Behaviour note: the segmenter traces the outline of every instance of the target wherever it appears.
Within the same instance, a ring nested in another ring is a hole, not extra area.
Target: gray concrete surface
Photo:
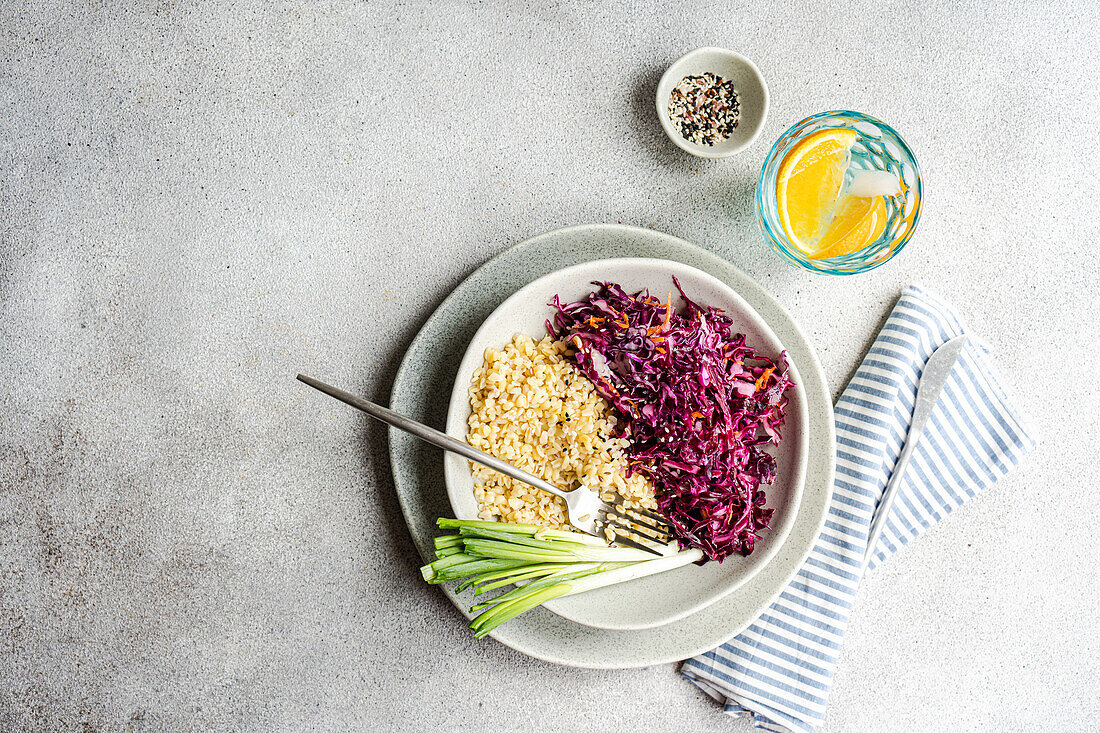
[[[838,393],[901,286],[917,280],[949,297],[991,345],[1002,375],[1036,425],[1042,443],[1018,471],[897,557],[864,584],[836,680],[825,730],[1083,730],[1099,728],[1098,539],[1098,222],[1096,4],[837,2],[813,6],[759,1],[718,4],[391,4],[4,3],[0,12],[0,730],[744,730],[665,666],[629,672],[574,671],[527,659],[491,641],[475,643],[441,593],[422,584],[391,486],[383,432],[352,411],[308,393],[291,380],[299,369],[384,399],[405,346],[430,312],[466,273],[510,244],[547,229],[580,222],[617,221],[670,231],[722,255],[766,285],[813,335],[833,390]],[[911,247],[891,265],[859,278],[827,279],[789,269],[761,244],[750,199],[766,147],[793,121],[825,108],[866,110],[895,124],[917,150],[929,192],[923,220]],[[667,142],[652,113],[651,92],[664,66],[692,46],[722,44],[754,58],[771,84],[772,108],[762,140],[743,156],[718,163],[690,159]]]

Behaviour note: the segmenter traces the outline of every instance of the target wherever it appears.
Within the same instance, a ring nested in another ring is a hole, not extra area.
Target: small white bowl
[[[659,80],[656,93],[656,106],[659,119],[668,137],[679,147],[689,153],[703,158],[723,158],[739,153],[753,143],[761,131],[767,115],[769,100],[767,85],[760,71],[750,59],[730,50],[714,47],[701,47],[687,53],[672,64]],[[699,145],[686,140],[671,122],[668,111],[669,99],[674,88],[685,76],[702,74],[709,71],[732,82],[740,98],[740,122],[730,137],[712,146]]]

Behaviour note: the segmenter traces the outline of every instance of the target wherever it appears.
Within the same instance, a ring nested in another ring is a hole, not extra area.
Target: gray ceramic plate
[[[508,646],[533,657],[560,664],[593,668],[632,668],[676,661],[707,651],[734,636],[754,620],[783,589],[807,556],[824,520],[832,488],[834,468],[834,430],[830,397],[820,366],[810,344],[787,313],[759,285],[720,258],[675,237],[643,229],[612,225],[585,225],[545,233],[509,249],[474,272],[441,304],[413,341],[398,372],[391,397],[393,409],[442,429],[450,394],[461,358],[477,328],[510,294],[543,275],[579,262],[618,257],[652,257],[680,262],[707,272],[730,286],[765,319],[799,367],[806,396],[808,447],[804,488],[797,515],[786,542],[766,566],[732,594],[681,620],[642,631],[611,631],[578,625],[539,607],[499,627],[491,636]],[[443,458],[439,451],[402,432],[391,429],[390,442],[395,485],[412,538],[423,558],[431,558],[436,517],[452,513],[443,484]],[[442,589],[466,616],[473,596],[468,592],[457,596],[449,586]]]
[[[682,619],[733,592],[763,568],[779,550],[794,524],[803,486],[808,449],[807,402],[797,363],[789,358],[794,385],[789,391],[782,443],[773,451],[777,461],[777,480],[767,488],[768,505],[776,511],[769,530],[765,530],[750,557],[734,556],[699,567],[691,565],[663,574],[548,602],[544,607],[572,621],[597,628],[616,630],[648,629]],[[724,309],[751,345],[775,360],[785,348],[768,324],[737,292],[715,277],[683,263],[653,258],[621,258],[595,260],[567,267],[537,279],[507,298],[478,329],[460,363],[449,405],[447,433],[464,440],[470,411],[468,392],[473,372],[483,364],[486,349],[503,349],[517,332],[540,338],[546,334],[546,322],[555,312],[548,304],[556,294],[567,303],[591,293],[593,281],[607,280],[620,284],[630,293],[645,289],[656,295],[670,294],[678,311],[684,306],[671,281],[674,276],[695,302]],[[474,484],[469,462],[455,453],[444,456],[444,475],[451,506],[458,519],[476,519],[479,511],[473,492]]]

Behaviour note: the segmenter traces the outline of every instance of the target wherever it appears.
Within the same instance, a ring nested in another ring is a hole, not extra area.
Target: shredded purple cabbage
[[[673,311],[670,298],[664,304],[644,291],[629,295],[618,284],[593,282],[599,289],[581,300],[563,305],[556,295],[551,304],[557,311],[547,325],[549,333],[573,347],[571,359],[618,412],[617,436],[630,440],[628,471],[645,473],[655,484],[659,509],[673,524],[682,547],[698,547],[708,559],[721,560],[731,553],[750,554],[761,531],[769,526],[774,509],[766,508],[764,488],[776,479],[776,460],[764,449],[779,443],[790,380],[785,351],[777,363],[757,353],[736,330],[732,319],[721,309],[700,306],[687,298],[676,278],[672,279],[687,307],[683,313]]]

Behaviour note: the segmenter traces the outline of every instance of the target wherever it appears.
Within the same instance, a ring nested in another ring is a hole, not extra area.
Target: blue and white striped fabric
[[[934,349],[966,330],[962,320],[940,299],[917,286],[907,287],[836,407],[837,463],[834,493],[823,531],[805,564],[779,598],[755,622],[731,641],[683,664],[681,673],[717,701],[733,716],[753,716],[756,727],[774,731],[812,731],[823,721],[827,698],[858,585],[869,525],[906,436],[921,370]],[[915,451],[869,568],[881,562],[1014,467],[1034,443],[1027,428],[985,364],[987,350],[972,336],[953,370]]]

